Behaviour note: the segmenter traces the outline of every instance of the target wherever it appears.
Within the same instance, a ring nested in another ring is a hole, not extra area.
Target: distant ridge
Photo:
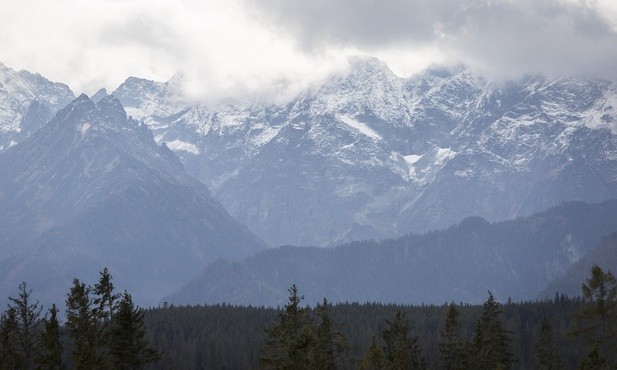
[[[490,223],[480,217],[471,217],[445,230],[375,242],[356,242],[333,248],[295,247],[288,246],[265,250],[239,262],[219,261],[212,264],[179,291],[164,299],[171,303],[186,304],[223,303],[277,306],[285,303],[287,288],[293,284],[300,286],[307,302],[316,303],[326,296],[330,302],[385,302],[410,304],[456,302],[481,303],[485,298],[488,289],[501,301],[535,299],[551,280],[563,272],[594,249],[602,237],[617,231],[617,199],[597,204],[570,202],[530,216],[509,221]]]

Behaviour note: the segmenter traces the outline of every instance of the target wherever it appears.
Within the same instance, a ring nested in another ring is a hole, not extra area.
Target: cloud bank
[[[293,34],[299,47],[309,53],[325,48],[352,46],[362,50],[411,50],[420,48],[436,50],[443,57],[451,61],[472,64],[499,74],[512,75],[531,73],[580,75],[593,75],[613,79],[617,78],[617,2],[610,0],[391,0],[334,0],[330,1],[276,0],[247,0],[245,4],[269,22]]]
[[[102,86],[112,90],[131,75],[165,82],[179,71],[187,96],[214,104],[223,99],[248,97],[270,99],[288,97],[344,66],[348,56],[354,54],[374,55],[384,60],[400,75],[409,75],[432,63],[461,62],[507,77],[529,73],[590,75],[617,80],[617,3],[613,0],[226,0],[88,0],[4,0],[0,20],[0,61],[10,67],[38,72],[51,79],[68,83],[76,92],[92,93]]]

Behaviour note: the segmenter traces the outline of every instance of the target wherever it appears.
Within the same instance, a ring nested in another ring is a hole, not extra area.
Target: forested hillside
[[[177,293],[165,299],[169,302],[184,304],[212,304],[225,302],[235,304],[280,305],[285,302],[287,289],[293,282],[301,286],[308,302],[316,302],[325,296],[333,302],[370,301],[414,304],[429,303],[438,304],[451,300],[480,304],[484,299],[488,289],[500,300],[511,298],[516,301],[537,298],[551,281],[586,254],[596,248],[603,237],[617,231],[617,201],[608,201],[600,204],[566,203],[529,217],[495,223],[490,223],[479,217],[469,218],[458,224],[445,230],[380,241],[355,242],[330,249],[289,246],[265,250],[238,262],[218,261],[207,267],[201,274]]]

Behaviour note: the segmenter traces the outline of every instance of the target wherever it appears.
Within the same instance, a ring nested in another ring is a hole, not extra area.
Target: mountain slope
[[[592,265],[598,265],[605,271],[611,271],[614,275],[617,271],[617,232],[608,236],[601,241],[598,246],[587,254],[579,261],[555,278],[550,283],[540,296],[542,298],[552,298],[556,292],[563,293],[571,297],[580,296],[582,293],[581,286],[590,276]]]
[[[117,286],[129,289],[141,304],[151,304],[201,270],[205,264],[221,257],[236,258],[245,256],[264,247],[263,243],[225,212],[224,208],[211,197],[206,187],[186,174],[179,160],[166,146],[157,146],[148,127],[128,118],[119,101],[109,95],[95,104],[83,94],[56,115],[50,122],[36,133],[0,156],[0,227],[1,243],[0,296],[5,297],[21,280],[26,280],[44,300],[54,299],[61,303],[74,276],[89,281],[96,279],[98,271],[107,265],[116,279]]]
[[[74,95],[66,85],[59,83],[54,83],[37,74],[33,74],[27,71],[15,71],[0,63],[0,153],[31,135],[44,125],[53,115],[56,111],[64,107],[74,99]]]
[[[434,67],[408,79],[395,76],[382,61],[372,58],[353,58],[348,69],[283,105],[236,102],[217,108],[182,103],[173,80],[165,84],[131,78],[112,93],[128,106],[127,111],[153,129],[157,142],[166,142],[180,157],[188,172],[207,184],[216,198],[237,218],[273,246],[286,244],[326,246],[352,240],[387,237],[448,227],[466,217],[476,215],[494,221],[528,215],[569,200],[596,202],[617,197],[617,85],[606,81],[529,77],[507,82],[490,81],[479,72],[460,66],[449,68]]]
[[[537,296],[553,278],[564,271],[596,246],[603,235],[607,235],[617,229],[617,200],[599,204],[567,203],[530,217],[490,224],[479,217],[468,218],[461,223],[446,230],[379,242],[357,242],[332,248],[282,247],[266,250],[238,262],[218,261],[210,265],[196,278],[176,293],[166,298],[168,302],[186,304],[227,302],[232,304],[277,305],[285,302],[287,288],[292,284],[297,284],[309,302],[315,302],[324,297],[333,302],[368,301],[440,304],[447,301],[478,303],[484,301],[488,289],[501,301],[510,297],[515,300],[531,299]]]

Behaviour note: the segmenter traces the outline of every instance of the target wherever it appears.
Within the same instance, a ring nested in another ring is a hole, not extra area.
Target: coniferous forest
[[[12,297],[0,321],[0,367],[16,369],[105,369],[139,369],[144,368],[177,369],[337,369],[355,368],[362,369],[613,369],[617,364],[617,281],[612,273],[595,266],[582,286],[582,296],[575,299],[556,293],[554,299],[534,302],[497,302],[489,291],[483,306],[452,302],[441,305],[404,306],[375,303],[349,303],[332,305],[325,299],[312,307],[305,303],[298,286],[290,286],[288,303],[280,309],[223,305],[207,306],[166,306],[144,310],[134,306],[129,292],[115,293],[110,272],[105,268],[100,274],[100,279],[95,285],[87,285],[75,279],[68,293],[64,313],[54,304],[45,314],[25,282],[20,285],[18,297]]]

